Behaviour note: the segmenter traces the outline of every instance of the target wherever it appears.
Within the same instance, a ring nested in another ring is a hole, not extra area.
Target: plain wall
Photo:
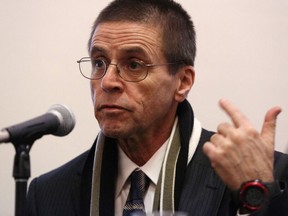
[[[77,120],[76,127],[68,136],[60,138],[50,135],[36,141],[30,153],[32,174],[31,179],[63,164],[90,147],[99,129],[94,118],[89,86],[89,81],[80,76],[76,61],[87,54],[87,42],[92,24],[98,13],[109,1],[44,0],[1,0],[0,15],[1,32],[0,37],[0,101],[0,129],[45,113],[51,105],[58,103],[65,104],[73,110]],[[182,5],[188,10],[196,26],[198,50],[196,61],[196,82],[189,96],[189,100],[193,106],[196,115],[204,127],[214,131],[220,122],[229,120],[218,106],[219,99],[223,97],[232,100],[242,110],[255,126],[260,130],[266,110],[272,106],[279,105],[284,109],[278,120],[276,142],[276,149],[283,152],[288,149],[288,105],[287,101],[288,85],[288,41],[288,0],[243,0],[239,1],[223,0],[216,1],[210,0],[181,0]],[[15,152],[12,144],[0,144],[0,215],[7,216],[14,215],[14,198],[15,188],[12,176],[13,160]]]

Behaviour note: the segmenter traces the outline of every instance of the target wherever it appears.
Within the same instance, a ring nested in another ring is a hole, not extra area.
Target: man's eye
[[[94,60],[93,65],[96,69],[104,69],[105,67],[105,62],[102,60],[97,59],[99,60]]]
[[[137,70],[135,71],[143,69],[144,65],[142,62],[134,61],[132,61],[128,63],[127,66],[129,70],[133,71]]]

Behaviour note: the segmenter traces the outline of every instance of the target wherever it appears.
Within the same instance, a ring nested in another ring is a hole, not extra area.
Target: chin
[[[102,133],[106,136],[112,138],[117,138],[115,139],[123,137],[124,134],[122,133],[124,132],[118,129],[113,128],[115,129],[113,129],[109,128],[101,128]]]

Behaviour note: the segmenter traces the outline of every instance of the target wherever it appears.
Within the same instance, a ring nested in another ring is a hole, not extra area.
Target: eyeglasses
[[[82,75],[86,78],[92,80],[97,80],[103,78],[106,73],[109,66],[111,65],[115,66],[120,77],[124,80],[128,82],[139,82],[143,80],[147,77],[148,73],[148,68],[158,66],[160,66],[178,64],[185,63],[182,61],[172,63],[158,64],[145,64],[144,62],[137,60],[133,59],[129,59],[122,61],[118,62],[118,64],[107,63],[107,62],[102,59],[92,59],[89,57],[84,57],[77,61],[79,65],[79,69]]]

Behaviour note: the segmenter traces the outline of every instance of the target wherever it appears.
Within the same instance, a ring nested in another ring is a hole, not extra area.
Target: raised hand
[[[242,183],[251,180],[260,179],[265,182],[271,182],[274,180],[273,173],[274,151],[275,132],[276,124],[276,119],[281,110],[279,107],[273,107],[266,113],[261,132],[257,131],[241,111],[233,105],[230,101],[222,99],[219,103],[221,108],[225,111],[232,120],[232,124],[225,122],[218,125],[217,133],[212,136],[210,142],[205,143],[203,150],[210,160],[213,167],[218,175],[229,188],[233,190],[239,189]]]

